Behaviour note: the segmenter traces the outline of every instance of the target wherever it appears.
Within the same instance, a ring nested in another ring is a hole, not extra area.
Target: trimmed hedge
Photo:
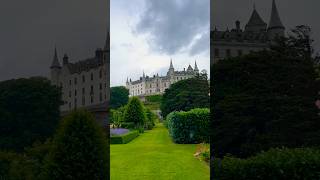
[[[111,144],[125,144],[131,141],[137,137],[139,136],[139,131],[135,130],[136,131],[131,131],[128,133],[123,135],[117,136],[111,136],[110,139]]]
[[[285,148],[281,149],[277,148],[275,149],[271,149],[267,152],[263,152],[255,156],[251,157],[247,159],[242,159],[231,157],[226,156],[223,160],[217,159],[213,161],[212,166],[214,174],[214,179],[225,180],[233,179],[242,180],[254,179],[261,180],[282,180],[286,179],[291,180],[311,180],[320,179],[320,149],[304,148],[289,149]]]
[[[197,108],[186,112],[182,111],[178,112],[173,112],[168,115],[167,118],[166,126],[168,127],[169,133],[175,143],[186,143],[184,144],[191,143],[195,143],[208,142],[209,138],[209,130],[210,112],[208,108],[202,108],[204,109]]]

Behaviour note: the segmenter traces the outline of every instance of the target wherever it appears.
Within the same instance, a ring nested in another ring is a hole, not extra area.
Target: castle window
[[[74,101],[74,106],[76,110],[77,107],[77,98],[75,98]]]
[[[238,56],[242,56],[243,53],[242,50],[238,50]]]
[[[100,80],[102,77],[102,70],[100,70],[99,74]]]
[[[94,102],[93,95],[91,95],[91,103],[93,103]]]
[[[69,102],[69,109],[71,109],[71,102]]]
[[[228,58],[231,57],[231,50],[229,49],[226,50],[226,55]]]
[[[84,96],[85,92],[85,88],[82,88],[82,93]]]
[[[93,94],[93,86],[91,86],[91,89],[90,94]]]
[[[77,96],[77,90],[75,90],[75,96]]]
[[[77,83],[77,78],[74,78],[74,82],[76,86]]]
[[[220,57],[220,53],[219,49],[216,48],[214,51],[214,57]]]
[[[82,78],[82,82],[85,82],[85,76],[83,74]]]
[[[63,88],[63,86],[61,82],[60,83],[60,87]]]
[[[69,82],[70,86],[72,83],[70,79]]]
[[[69,97],[71,97],[71,91],[69,91]]]
[[[93,73],[91,73],[91,80],[93,80]]]
[[[102,93],[100,91],[100,98],[99,96],[101,102],[103,100],[102,97]]]
[[[102,90],[102,84],[100,82],[100,90]]]

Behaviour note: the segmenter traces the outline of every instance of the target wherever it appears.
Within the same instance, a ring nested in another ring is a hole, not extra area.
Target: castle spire
[[[55,46],[54,55],[54,56],[51,67],[49,68],[61,68],[58,58],[57,49]]]
[[[272,5],[272,11],[270,20],[268,29],[276,28],[280,28],[284,29],[284,27],[280,18],[277,8],[275,0],[273,0]]]
[[[194,71],[199,71],[198,67],[197,66],[196,60],[195,59],[195,64]]]
[[[170,61],[170,69],[174,69],[172,61],[172,58]]]

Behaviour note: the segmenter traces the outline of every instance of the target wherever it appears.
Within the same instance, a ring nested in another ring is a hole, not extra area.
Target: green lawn
[[[111,180],[140,180],[144,179],[149,180],[181,180],[209,180],[209,166],[204,162],[198,160],[192,155],[195,153],[196,145],[188,144],[174,144],[169,137],[167,129],[161,124],[158,124],[153,130],[147,131],[129,143],[127,144],[116,145],[111,145]]]

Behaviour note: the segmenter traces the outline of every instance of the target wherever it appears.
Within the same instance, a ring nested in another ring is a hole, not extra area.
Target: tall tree
[[[59,88],[51,85],[49,80],[39,77],[27,79],[17,79],[0,82],[0,149],[8,149],[22,151],[24,147],[32,145],[36,141],[43,141],[48,137],[52,135],[58,123],[60,116],[59,106],[61,105],[61,92]]]
[[[308,50],[292,53],[278,53],[281,52],[292,52],[293,49],[299,49],[305,45],[298,44],[290,47],[279,47],[282,51],[277,50],[265,51],[254,53],[249,55],[218,62],[212,69],[214,90],[213,91],[213,131],[212,143],[215,150],[215,156],[222,156],[228,153],[241,157],[246,157],[254,154],[262,150],[266,150],[272,147],[279,147],[283,146],[290,147],[313,146],[320,145],[320,121],[315,103],[318,98],[319,84],[312,60],[302,52],[308,52]],[[287,39],[283,44],[290,44]]]
[[[175,111],[182,111],[180,110],[187,111],[196,108],[209,108],[209,86],[206,74],[201,74],[196,77],[180,81],[171,85],[170,88],[166,89],[164,94],[162,100],[160,107],[163,117],[166,117],[170,112]]]
[[[129,95],[129,90],[123,86],[119,86],[115,87],[111,87],[110,105],[110,108],[115,109],[125,105],[128,103]]]

